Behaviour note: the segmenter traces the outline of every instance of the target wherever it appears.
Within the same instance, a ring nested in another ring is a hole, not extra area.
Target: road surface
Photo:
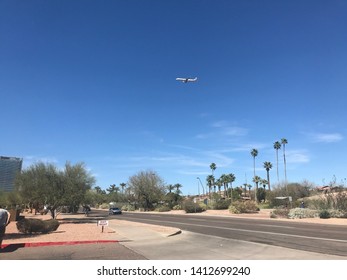
[[[346,226],[317,224],[311,223],[299,223],[291,221],[284,221],[243,218],[189,215],[157,214],[126,212],[113,218],[137,222],[153,224],[165,226],[177,227],[185,231],[202,234],[215,237],[252,242],[311,252],[347,257],[347,243]]]

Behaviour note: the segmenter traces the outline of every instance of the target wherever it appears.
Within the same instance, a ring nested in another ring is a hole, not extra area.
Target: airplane
[[[184,83],[191,82],[196,82],[198,78],[196,77],[194,78],[176,78],[177,81],[180,81]]]

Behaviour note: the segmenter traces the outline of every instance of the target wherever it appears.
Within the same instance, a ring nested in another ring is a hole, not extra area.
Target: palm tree
[[[258,202],[257,196],[258,186],[258,185],[261,180],[262,179],[258,176],[254,176],[253,181],[255,184],[255,201]]]
[[[221,181],[223,186],[224,186],[224,197],[227,197],[227,192],[229,180],[229,176],[225,174],[222,174],[220,178]]]
[[[269,172],[272,167],[272,163],[270,162],[264,162],[263,165],[267,172],[267,178],[268,188],[270,192],[271,190],[270,183],[270,179]]]
[[[209,195],[211,195],[212,184],[213,186],[214,184],[214,176],[212,175],[208,175],[206,179],[207,184],[209,188]]]
[[[288,142],[287,139],[283,138],[281,139],[281,143],[283,147],[283,152],[284,164],[285,180],[285,184],[287,184],[287,180],[286,167],[286,161],[285,150],[285,146]]]
[[[231,193],[230,197],[232,201],[232,195],[233,189],[232,184],[236,179],[235,175],[233,173],[229,173],[231,174],[228,174],[228,176],[230,184]]]
[[[215,163],[211,163],[210,166],[211,172],[212,170],[212,175],[214,175],[214,170],[216,170],[216,168],[217,168]]]
[[[259,182],[263,185],[264,191],[266,188],[266,184],[267,186],[268,182],[266,179],[263,179]]]
[[[170,185],[167,185],[167,188],[170,194],[175,188],[176,187],[171,184],[168,184]]]
[[[277,140],[274,144],[274,146],[273,146],[276,151],[276,160],[277,176],[277,180],[279,183],[279,178],[278,163],[278,151],[281,147],[281,143],[278,141]]]
[[[254,175],[254,179],[256,175],[255,170],[255,159],[257,155],[258,157],[258,150],[256,149],[252,149],[251,152],[251,154],[253,158]],[[255,193],[255,200],[257,203],[257,184],[254,185],[256,186]]]
[[[212,176],[214,176],[214,171],[215,171],[217,167],[215,163],[211,163],[210,166],[210,168],[212,172]],[[216,188],[215,181],[213,181],[214,193],[216,190]]]
[[[176,194],[179,195],[181,193],[180,188],[182,188],[182,185],[178,183],[174,185],[173,188],[176,189]]]
[[[218,180],[217,178],[216,184],[218,188],[218,194],[220,195],[222,185],[223,185],[222,179],[220,177]]]

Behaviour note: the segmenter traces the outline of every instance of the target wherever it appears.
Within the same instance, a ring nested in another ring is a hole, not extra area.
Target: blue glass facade
[[[10,157],[0,156],[0,190],[3,191],[13,191],[14,189],[14,184],[15,178],[17,173],[21,172],[22,166],[22,161],[24,161],[20,158]]]

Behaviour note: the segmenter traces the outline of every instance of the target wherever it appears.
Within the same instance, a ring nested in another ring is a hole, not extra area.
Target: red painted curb
[[[116,240],[92,240],[90,241],[71,241],[51,242],[44,242],[24,243],[18,243],[8,244],[4,244],[0,247],[3,249],[10,246],[23,247],[32,247],[51,246],[71,245],[86,244],[91,244],[110,243],[116,243],[120,241]]]

